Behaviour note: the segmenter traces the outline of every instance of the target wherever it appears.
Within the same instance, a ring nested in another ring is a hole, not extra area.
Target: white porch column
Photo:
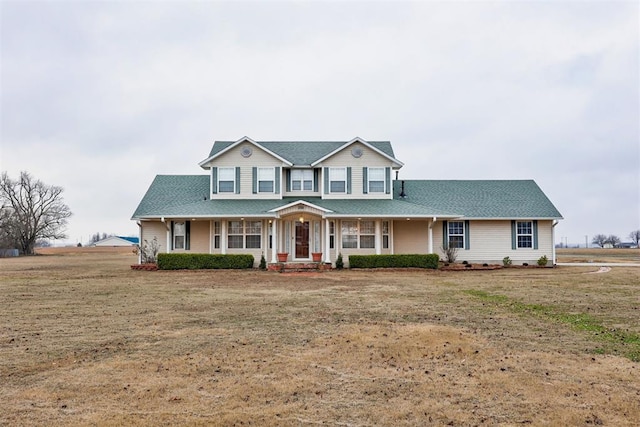
[[[226,254],[227,242],[227,228],[228,222],[225,220],[221,220],[221,234],[220,238],[221,240],[220,244],[221,250],[221,254]]]
[[[433,252],[434,254],[433,245],[433,227],[437,219],[434,217],[432,221],[429,221],[428,232],[428,253],[432,254]]]
[[[277,253],[278,243],[277,224],[278,220],[274,218],[272,222],[272,252],[271,263],[276,263],[277,261]]]
[[[325,219],[325,237],[323,247],[323,251],[325,258],[324,262],[327,263],[331,263],[330,246],[330,223],[329,219]]]
[[[381,254],[382,242],[382,225],[381,220],[376,220],[375,223],[375,251],[376,255],[380,255]]]

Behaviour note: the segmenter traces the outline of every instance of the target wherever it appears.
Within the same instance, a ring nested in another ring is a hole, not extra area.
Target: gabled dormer
[[[326,141],[257,141],[244,137],[237,141],[215,141],[208,158],[199,163],[202,168],[210,170],[211,199],[278,199],[284,197],[320,197],[328,199],[354,198],[359,199],[392,199],[391,173],[404,165],[394,157],[391,143],[384,141],[368,142],[358,137],[346,142]]]

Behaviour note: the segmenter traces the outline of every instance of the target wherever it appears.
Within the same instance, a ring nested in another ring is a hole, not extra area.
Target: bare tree
[[[636,246],[638,246],[640,243],[640,230],[634,230],[636,231],[632,231],[628,236],[634,244]]]
[[[607,242],[608,237],[606,235],[602,234],[598,234],[594,236],[593,235],[592,241],[591,243],[603,248],[604,246]]]
[[[24,254],[33,254],[36,242],[40,239],[58,239],[65,238],[64,230],[68,219],[72,214],[68,206],[63,202],[62,193],[62,187],[46,185],[41,181],[34,178],[27,172],[22,171],[18,180],[12,180],[5,171],[0,177],[0,228],[3,234],[0,238],[14,245]]]

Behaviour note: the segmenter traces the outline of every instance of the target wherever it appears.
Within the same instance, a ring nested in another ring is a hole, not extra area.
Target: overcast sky
[[[391,140],[397,158],[406,164],[399,173],[403,179],[534,179],[566,218],[556,228],[556,242],[583,243],[597,233],[616,234],[625,241],[632,230],[640,229],[640,143],[639,2],[629,2],[206,2],[142,2],[0,1],[1,54],[0,97],[1,135],[0,169],[15,178],[23,169],[46,183],[64,187],[64,199],[74,213],[68,226],[69,243],[85,242],[96,232],[137,235],[137,226],[129,219],[156,174],[202,174],[197,162],[206,158],[214,140],[236,140],[246,135],[256,140],[349,140],[358,135],[366,140]]]

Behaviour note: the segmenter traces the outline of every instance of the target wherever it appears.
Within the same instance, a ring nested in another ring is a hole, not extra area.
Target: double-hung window
[[[359,224],[359,232],[360,248],[365,249],[375,248],[375,221],[361,221]]]
[[[358,248],[358,221],[342,221],[342,248]]]
[[[185,245],[186,229],[185,222],[173,222],[173,245],[174,249],[185,249]]]
[[[236,171],[234,167],[219,167],[218,170],[218,193],[231,193],[235,192],[235,183]]]
[[[346,193],[347,183],[347,177],[346,168],[329,168],[329,184],[331,193]]]
[[[243,221],[228,221],[228,248],[233,249],[239,249],[243,248],[243,238],[244,232]]]
[[[313,191],[313,184],[314,174],[313,170],[309,169],[295,169],[291,171],[291,187],[292,191]]]
[[[275,168],[258,168],[257,172],[258,188],[258,192],[263,193],[273,193],[275,187],[274,183],[275,179]]]
[[[368,168],[368,193],[385,193],[385,168]]]
[[[465,226],[464,228],[464,221],[448,221],[448,233],[449,237],[448,242],[450,248],[459,248],[461,249],[465,247],[464,240],[465,236],[464,235]]]
[[[261,241],[262,225],[261,221],[247,221],[245,229],[246,233],[245,240],[246,241],[245,248],[248,249],[261,248]]]
[[[382,236],[383,240],[382,244],[384,249],[389,249],[389,238],[390,232],[389,225],[389,221],[383,221],[382,224]]]
[[[516,228],[517,248],[533,248],[533,226],[532,221],[517,221]]]

